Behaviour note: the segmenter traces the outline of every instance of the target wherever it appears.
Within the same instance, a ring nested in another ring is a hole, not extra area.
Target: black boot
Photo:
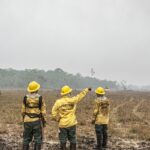
[[[103,148],[98,145],[97,145],[92,149],[97,150],[103,150],[101,149]]]
[[[74,143],[70,143],[70,150],[76,150],[76,144]]]
[[[41,150],[41,145],[39,144],[35,144],[34,146],[34,150]]]
[[[61,143],[60,148],[60,150],[66,150],[66,143]]]
[[[29,145],[23,145],[23,150],[29,150]]]

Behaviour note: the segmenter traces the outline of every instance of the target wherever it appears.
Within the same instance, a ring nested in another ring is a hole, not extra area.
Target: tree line
[[[121,87],[120,86],[117,81],[114,81],[102,80],[92,77],[84,77],[80,74],[79,73],[75,75],[68,73],[59,68],[58,68],[54,70],[47,70],[49,71],[34,69],[17,70],[11,69],[0,69],[0,88],[3,89],[22,89],[26,88],[29,82],[33,80],[34,80],[40,83],[42,88],[47,89],[51,88],[52,89],[59,89],[61,86],[68,85],[75,89],[80,89],[91,86],[91,87],[95,88],[99,86],[103,86],[105,88],[115,89],[119,89]]]

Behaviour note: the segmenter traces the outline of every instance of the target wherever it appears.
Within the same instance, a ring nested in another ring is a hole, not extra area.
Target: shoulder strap
[[[26,107],[27,96],[24,96],[23,103],[25,106]]]
[[[39,99],[39,108],[41,111],[42,105],[42,96],[40,96]],[[26,108],[27,106],[27,96],[25,96],[23,100],[23,102]]]
[[[39,108],[41,111],[42,105],[42,96],[40,96],[39,99]]]

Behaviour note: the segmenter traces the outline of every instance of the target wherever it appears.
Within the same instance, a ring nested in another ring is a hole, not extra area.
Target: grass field
[[[109,146],[110,148],[114,147],[114,150],[122,147],[142,149],[142,146],[148,148],[150,145],[149,143],[150,139],[150,108],[149,110],[150,102],[150,93],[146,92],[120,91],[122,92],[108,92],[107,95],[111,100],[111,109],[109,129]],[[26,93],[26,91],[16,90],[14,91],[1,91],[0,100],[0,135],[1,139],[10,139],[7,141],[13,142],[17,142],[22,140],[22,130],[23,132],[22,120],[20,111],[21,109],[21,105],[23,97]],[[87,143],[81,140],[85,139],[90,141],[87,142],[93,141],[95,136],[94,127],[91,123],[92,118],[93,106],[93,101],[96,95],[92,92],[86,96],[83,101],[78,104],[77,116],[78,120],[77,135],[78,135],[79,143]],[[42,91],[39,93],[44,96],[47,106],[47,118],[48,124],[45,130],[45,141],[53,141],[57,143],[58,139],[58,134],[57,123],[51,121],[50,116],[51,109],[55,101],[55,100],[59,98],[59,91]],[[76,91],[72,94],[74,95],[79,92]]]

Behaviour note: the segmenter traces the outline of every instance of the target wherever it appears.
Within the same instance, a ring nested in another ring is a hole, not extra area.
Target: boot
[[[107,145],[102,145],[103,150],[104,149],[107,149],[108,148]]]
[[[34,146],[34,150],[41,150],[41,145],[39,144],[35,144]]]
[[[61,143],[60,148],[60,150],[66,150],[66,143]]]
[[[92,149],[97,150],[102,150],[101,146],[100,148],[99,145],[94,145],[96,146]]]
[[[74,143],[70,143],[70,150],[76,150],[76,144]]]
[[[29,145],[23,145],[23,150],[29,150]]]
[[[107,142],[106,141],[102,144],[102,148],[106,148],[104,149],[109,148],[107,146]]]

